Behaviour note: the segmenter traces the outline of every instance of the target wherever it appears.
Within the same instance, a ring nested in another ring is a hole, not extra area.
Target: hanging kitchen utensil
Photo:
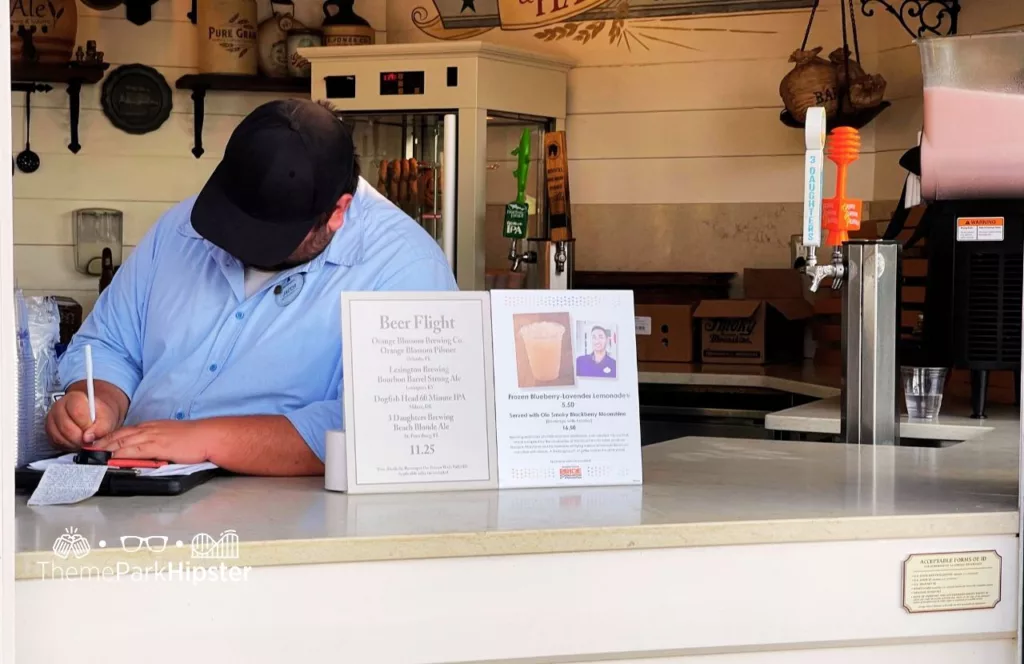
[[[39,169],[40,165],[40,159],[38,155],[32,151],[30,146],[31,106],[31,97],[32,91],[27,91],[26,96],[25,114],[26,116],[26,142],[25,149],[17,155],[16,162],[18,169],[27,174],[33,173]]]

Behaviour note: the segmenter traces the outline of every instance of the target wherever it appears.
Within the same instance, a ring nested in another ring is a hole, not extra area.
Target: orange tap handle
[[[848,164],[838,164],[837,169],[836,198],[841,199],[846,199],[846,188],[848,176]]]
[[[836,193],[833,198],[823,200],[824,227],[828,232],[827,243],[833,246],[838,246],[849,240],[849,230],[859,230],[862,205],[862,201],[847,198],[848,169],[850,165],[859,158],[861,143],[859,132],[855,129],[848,127],[838,127],[831,132],[827,146],[827,157],[837,165]]]

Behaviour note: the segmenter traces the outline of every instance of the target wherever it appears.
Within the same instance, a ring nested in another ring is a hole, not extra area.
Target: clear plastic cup
[[[940,411],[947,372],[947,368],[921,367],[901,367],[901,373],[908,416],[912,419],[935,419]]]

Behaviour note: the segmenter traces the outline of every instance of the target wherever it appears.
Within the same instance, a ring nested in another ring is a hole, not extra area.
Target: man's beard
[[[284,262],[271,266],[251,265],[256,269],[269,272],[280,272],[309,263],[326,250],[332,240],[334,233],[326,223],[310,231],[297,249],[292,252]]]

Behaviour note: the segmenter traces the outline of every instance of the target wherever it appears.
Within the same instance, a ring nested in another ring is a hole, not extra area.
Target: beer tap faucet
[[[837,290],[841,288],[846,271],[844,265],[842,251],[840,246],[834,246],[830,264],[817,265],[815,247],[808,247],[804,271],[811,279],[810,292],[817,292],[822,281],[828,278],[832,278],[832,289]]]
[[[563,274],[566,268],[567,258],[567,242],[560,240],[555,242],[555,253],[554,258],[556,275],[560,275]]]
[[[508,258],[511,263],[511,272],[518,272],[522,264],[533,264],[537,262],[537,252],[529,250],[524,252],[519,252],[519,239],[513,238],[511,241]]]

